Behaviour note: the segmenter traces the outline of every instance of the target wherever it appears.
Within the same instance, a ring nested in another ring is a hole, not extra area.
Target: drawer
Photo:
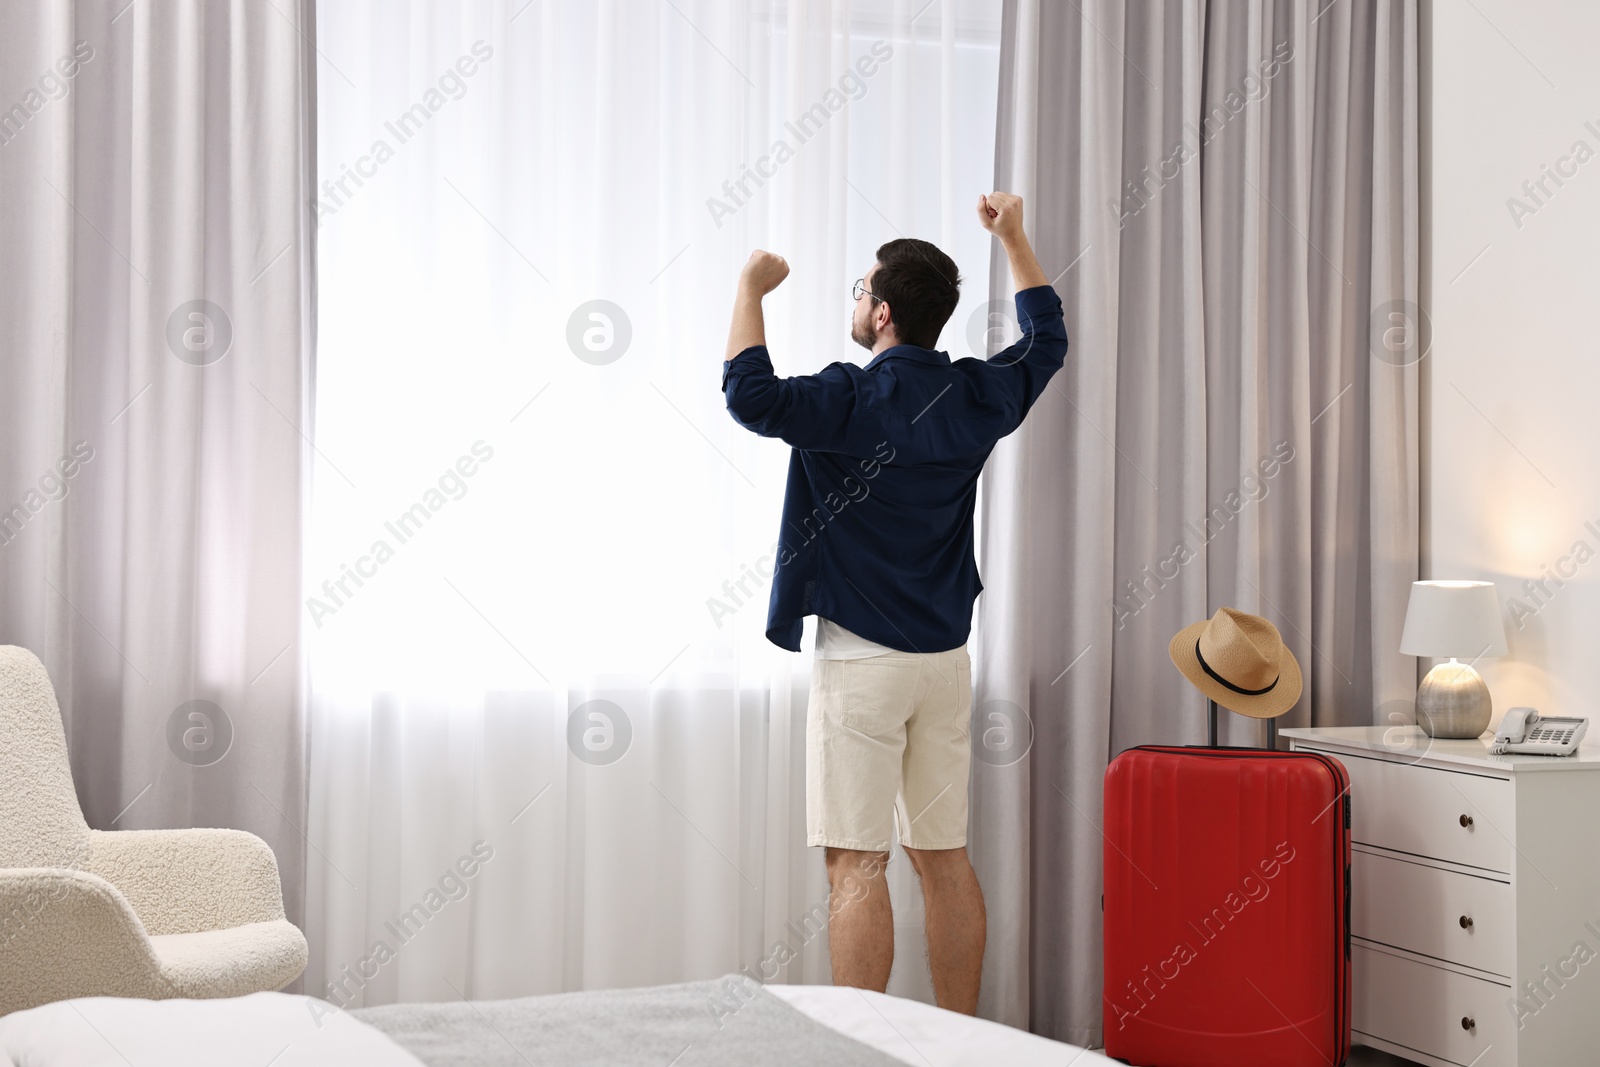
[[[1508,835],[1514,832],[1512,783],[1508,780],[1435,769],[1423,766],[1339,754],[1351,780],[1353,841],[1445,860],[1509,874],[1513,849]]]
[[[1510,884],[1357,850],[1352,852],[1351,925],[1355,936],[1509,977],[1514,963],[1513,927],[1514,915]]]
[[[1516,1039],[1513,1020],[1503,1005],[1512,995],[1508,987],[1408,959],[1357,942],[1352,945],[1352,1006],[1353,1030],[1459,1064],[1481,1067],[1511,1067],[1515,1062]],[[1474,1024],[1470,1030],[1462,1026],[1465,1018]]]

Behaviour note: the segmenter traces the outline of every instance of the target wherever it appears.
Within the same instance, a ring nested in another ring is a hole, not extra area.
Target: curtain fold
[[[318,448],[343,475],[318,478],[304,590],[313,670],[308,988],[341,1004],[509,996],[706,978],[741,969],[763,981],[828,981],[827,888],[820,850],[804,846],[804,729],[812,634],[797,657],[765,641],[765,617],[789,448],[740,429],[728,416],[719,383],[736,276],[754,247],[784,254],[793,271],[766,303],[767,337],[782,375],[868,356],[849,341],[850,289],[882,243],[901,235],[937,240],[972,277],[941,347],[964,356],[983,332],[988,245],[973,205],[991,186],[999,0],[827,0],[379,3],[323,2],[318,45],[344,78],[325,73],[320,104]],[[889,869],[900,948],[890,991],[931,1001],[916,882],[902,854]]]
[[[1150,5],[1103,0],[1066,4],[1008,0],[1004,20],[996,185],[1031,190],[1027,225],[1065,303],[1073,353],[1022,429],[998,448],[984,480],[976,738],[993,742],[974,783],[975,852],[993,916],[1027,913],[1028,923],[997,926],[986,963],[984,1012],[1065,1042],[1101,1045],[1101,785],[1107,761],[1132,744],[1205,742],[1206,703],[1169,665],[1171,634],[1226,604],[1266,616],[1278,627],[1306,673],[1305,695],[1279,726],[1409,722],[1415,668],[1396,648],[1418,546],[1416,349],[1392,338],[1417,320],[1416,11],[1411,1],[1326,5],[1286,0]],[[1222,744],[1262,745],[1262,724],[1223,713]],[[995,295],[1010,291],[999,263],[990,272]]]
[[[0,275],[0,640],[35,650],[48,668],[62,708],[79,797],[90,825],[104,830],[227,825],[260,834],[276,851],[290,920],[302,919],[305,844],[304,691],[298,596],[304,503],[309,494],[312,236],[304,207],[311,189],[311,106],[315,80],[307,5],[52,2],[0,10],[0,66],[8,73],[0,108],[0,243],[7,251]]]

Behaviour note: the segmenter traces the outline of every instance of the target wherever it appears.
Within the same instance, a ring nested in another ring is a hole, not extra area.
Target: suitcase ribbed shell
[[[1124,751],[1109,764],[1104,783],[1104,1041],[1107,1054],[1142,1067],[1327,1067],[1345,1064],[1349,1050],[1349,785],[1344,766],[1330,756],[1259,749],[1141,746]]]

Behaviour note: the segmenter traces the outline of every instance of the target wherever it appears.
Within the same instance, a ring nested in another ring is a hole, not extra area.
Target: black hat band
[[[1241,695],[1253,696],[1262,695],[1271,691],[1278,682],[1279,678],[1275,677],[1273,681],[1263,688],[1257,689],[1246,689],[1238,686],[1224,678],[1212,669],[1206,662],[1200,649],[1200,642],[1197,637],[1195,649],[1197,659],[1205,674],[1231,691]]]

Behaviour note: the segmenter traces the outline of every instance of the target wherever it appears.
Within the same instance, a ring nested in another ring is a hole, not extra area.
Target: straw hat
[[[1210,618],[1183,628],[1172,639],[1168,648],[1171,659],[1188,680],[1219,705],[1237,713],[1258,718],[1274,718],[1292,708],[1302,692],[1302,677],[1299,665],[1282,640],[1278,630],[1264,618],[1224,607]]]

